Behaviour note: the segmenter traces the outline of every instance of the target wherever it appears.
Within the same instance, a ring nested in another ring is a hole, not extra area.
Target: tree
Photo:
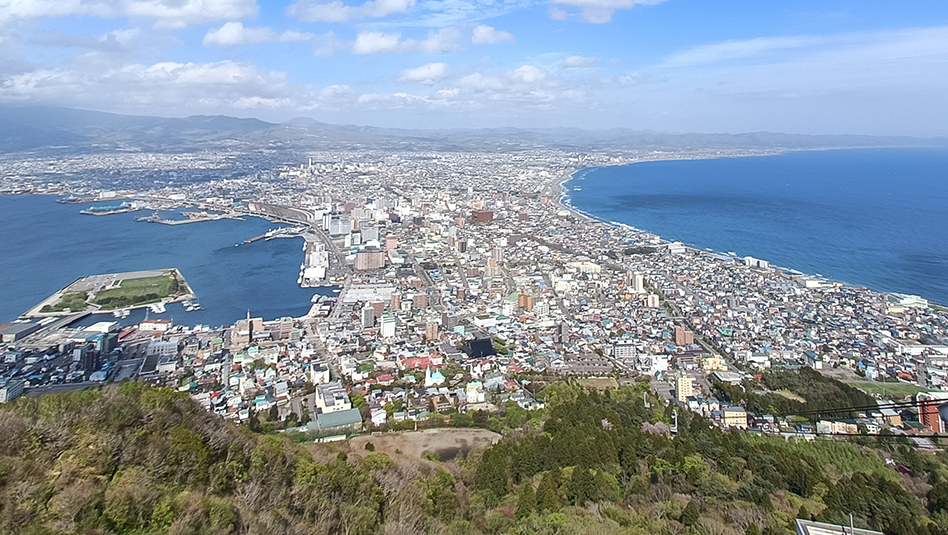
[[[535,496],[536,500],[537,510],[542,513],[556,511],[558,503],[556,486],[551,472],[545,472],[542,477]]]
[[[485,501],[489,507],[495,506],[503,496],[507,495],[508,475],[506,451],[496,445],[485,450],[483,454],[475,475],[475,484],[477,489],[485,491]]]
[[[745,531],[745,535],[761,535],[760,529],[759,528],[756,523],[753,523],[749,524]]]
[[[594,476],[589,469],[580,467],[575,467],[568,484],[568,492],[573,503],[578,506],[583,506],[594,498],[596,491]]]
[[[531,481],[525,481],[521,488],[515,514],[518,519],[524,518],[531,515],[537,505],[536,498]]]
[[[250,413],[248,421],[248,426],[251,431],[256,432],[260,432],[260,423],[254,410],[250,408]]]
[[[487,428],[489,424],[489,415],[487,411],[483,410],[473,411],[472,422],[474,427],[483,428]]]
[[[928,493],[928,509],[933,513],[941,511],[948,510],[948,482],[942,481],[938,481]]]
[[[689,501],[681,514],[679,519],[682,524],[688,527],[695,526],[700,518],[700,511],[695,501]]]

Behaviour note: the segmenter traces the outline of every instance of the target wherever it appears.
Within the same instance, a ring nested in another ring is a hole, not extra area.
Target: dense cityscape
[[[4,402],[24,392],[51,391],[137,377],[187,393],[217,415],[242,422],[264,412],[322,439],[365,430],[398,428],[450,412],[449,420],[481,410],[494,414],[512,400],[527,411],[542,406],[530,384],[543,378],[572,376],[608,380],[649,377],[656,393],[723,426],[813,439],[817,434],[897,432],[914,436],[945,431],[933,405],[948,374],[945,310],[916,296],[880,293],[773,266],[765,260],[694,249],[624,225],[595,221],[566,206],[568,189],[583,182],[561,183],[581,168],[649,159],[711,157],[717,154],[584,155],[548,150],[524,153],[316,153],[299,165],[286,165],[238,178],[197,181],[154,189],[101,189],[109,183],[54,181],[49,175],[78,173],[111,165],[107,157],[91,167],[84,157],[43,172],[41,186],[28,162],[4,176],[4,191],[60,194],[73,201],[121,200],[139,210],[192,206],[191,221],[212,226],[213,214],[253,215],[285,222],[282,234],[305,238],[299,284],[339,287],[336,296],[316,296],[310,314],[297,318],[235,318],[231,326],[183,325],[159,318],[124,327],[107,316],[90,327],[70,328],[73,317],[52,313],[3,325]],[[914,413],[886,408],[864,411],[855,419],[821,419],[814,425],[798,422],[793,413],[777,418],[716,395],[714,384],[740,384],[770,370],[798,370],[804,366],[877,394],[919,394]],[[184,167],[204,169],[222,155]],[[135,157],[159,167],[162,158]]]

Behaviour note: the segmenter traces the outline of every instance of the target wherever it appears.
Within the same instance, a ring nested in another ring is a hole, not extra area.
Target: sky
[[[732,133],[762,131],[796,133],[948,136],[948,3],[944,0],[883,1],[795,0],[125,0],[0,0],[0,105],[53,105],[137,115],[176,116],[222,114],[278,122],[301,116],[334,123],[413,128],[495,127],[539,127],[626,128],[667,132]]]

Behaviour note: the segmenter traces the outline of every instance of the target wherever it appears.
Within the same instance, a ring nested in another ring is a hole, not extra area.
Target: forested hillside
[[[504,430],[505,438],[495,445],[447,463],[370,451],[349,451],[346,444],[300,446],[281,434],[260,435],[213,417],[183,394],[129,382],[81,392],[21,398],[0,408],[0,533],[164,534],[472,533],[789,534],[796,516],[847,523],[850,511],[859,525],[894,534],[943,534],[948,523],[948,456],[920,454],[888,438],[861,445],[838,442],[794,443],[713,429],[707,421],[679,411],[679,437],[669,435],[670,410],[655,402],[647,409],[641,396],[647,385],[600,393],[565,384],[551,384],[542,393],[549,406],[517,428]],[[889,452],[908,476],[885,464],[880,452]]]

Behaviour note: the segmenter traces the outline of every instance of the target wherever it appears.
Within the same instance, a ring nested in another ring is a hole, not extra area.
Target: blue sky
[[[328,122],[403,127],[623,127],[670,132],[749,132],[888,134],[924,136],[948,135],[948,3],[943,0],[892,1],[553,0],[0,0],[0,104],[49,104],[123,113],[159,115],[224,114],[280,121],[301,115]]]

